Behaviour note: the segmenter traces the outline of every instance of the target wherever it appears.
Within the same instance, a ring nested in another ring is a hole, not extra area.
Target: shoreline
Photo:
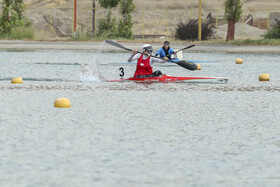
[[[0,40],[0,51],[34,51],[57,50],[63,50],[86,51],[114,52],[125,52],[125,50],[120,49],[105,43],[106,42],[78,41],[36,41],[14,40]],[[194,42],[196,46],[185,51],[191,52],[210,53],[253,53],[276,54],[280,54],[280,46],[278,45],[273,46],[271,45],[266,46],[266,45],[257,46],[253,45],[240,45],[220,44],[198,43]],[[132,42],[122,41],[123,45],[128,48],[133,49],[141,49],[141,47],[144,42]],[[193,43],[187,42],[182,43],[175,43],[171,44],[173,49],[180,49],[192,44]],[[162,47],[162,43],[156,42],[158,43],[150,43],[153,47],[155,49]]]

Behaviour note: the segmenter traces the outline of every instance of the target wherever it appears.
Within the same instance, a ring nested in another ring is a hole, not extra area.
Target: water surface
[[[158,65],[154,67],[169,75],[184,76],[204,76],[229,77],[228,84],[148,84],[100,82],[97,75],[98,69],[105,79],[119,79],[119,67],[125,67],[125,78],[133,75],[136,65],[116,63],[126,61],[130,53],[100,53],[65,51],[39,51],[37,52],[0,52],[0,159],[0,186],[7,186],[208,186],[280,186],[280,114],[280,77],[279,73],[280,63],[279,55],[196,53],[185,53],[183,57],[190,60],[217,61],[209,63],[201,63],[203,70],[191,72],[173,64]],[[53,108],[54,99],[65,97],[71,99],[72,107],[67,109]],[[10,85],[10,79],[21,75],[24,81],[23,85]],[[272,79],[268,82],[258,82],[258,76],[262,73],[269,73]],[[243,58],[245,64],[235,65],[235,58]]]

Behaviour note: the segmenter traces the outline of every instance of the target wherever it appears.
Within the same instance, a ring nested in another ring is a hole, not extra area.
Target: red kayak
[[[178,77],[174,76],[162,75],[162,76],[146,78],[136,78],[132,77],[127,79],[107,80],[110,82],[130,82],[149,83],[154,83],[158,82],[162,83],[173,82],[211,82],[226,83],[228,80],[228,78],[216,77]]]

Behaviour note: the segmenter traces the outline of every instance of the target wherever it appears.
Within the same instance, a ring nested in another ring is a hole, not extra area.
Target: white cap
[[[152,46],[149,44],[144,44],[142,47],[143,49],[152,50]]]

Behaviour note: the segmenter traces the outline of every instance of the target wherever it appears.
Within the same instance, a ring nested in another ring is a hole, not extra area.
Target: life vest
[[[137,63],[136,71],[135,72],[134,77],[140,75],[149,75],[153,73],[153,70],[151,65],[150,64],[150,56],[145,60],[143,60],[143,53],[138,60]]]
[[[171,55],[169,53],[170,47],[168,47],[167,51],[164,47],[164,45],[162,48],[165,53],[165,56],[169,59],[171,59]]]

